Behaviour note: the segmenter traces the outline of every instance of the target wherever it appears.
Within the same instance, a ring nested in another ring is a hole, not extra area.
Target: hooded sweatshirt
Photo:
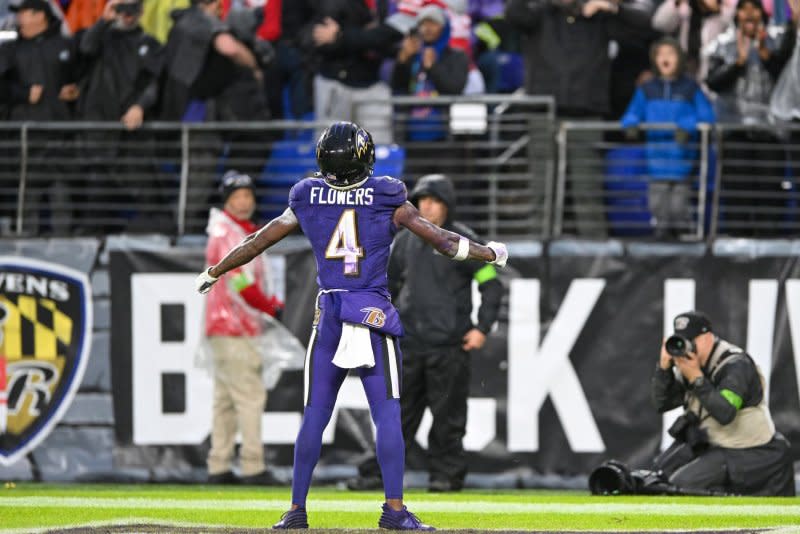
[[[441,255],[421,239],[405,229],[396,237],[389,263],[389,288],[405,329],[405,336],[402,341],[403,347],[422,350],[437,347],[460,345],[464,334],[474,327],[485,333],[489,332],[498,315],[503,289],[493,265],[472,260],[457,262]],[[470,229],[452,219],[455,209],[455,193],[452,182],[443,175],[429,175],[421,179],[411,193],[410,200],[416,204],[423,196],[435,196],[448,206],[448,218],[442,228],[460,233],[476,241],[480,241]],[[470,317],[472,309],[471,289],[473,279],[477,282],[481,297],[477,324],[473,325]]]

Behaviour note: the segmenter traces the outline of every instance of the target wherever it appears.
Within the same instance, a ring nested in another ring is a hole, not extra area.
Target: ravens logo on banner
[[[0,465],[10,465],[28,453],[46,437],[68,409],[81,382],[89,355],[92,318],[91,287],[85,274],[56,264],[16,257],[2,256],[0,260]]]

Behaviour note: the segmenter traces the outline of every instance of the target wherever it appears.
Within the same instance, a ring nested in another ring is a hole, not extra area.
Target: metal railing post
[[[697,214],[698,212],[698,222],[696,234],[697,239],[701,241],[704,237],[705,231],[706,199],[707,193],[708,173],[709,151],[709,137],[710,127],[706,124],[699,124],[701,144],[698,199]]]
[[[180,179],[179,202],[177,214],[177,227],[179,236],[185,234],[188,188],[189,164],[190,164],[189,149],[189,130],[187,124],[181,124],[181,168]]]
[[[567,166],[567,124],[563,122],[558,124],[558,131],[556,139],[558,154],[556,184],[556,194],[554,212],[553,237],[559,237],[562,233],[565,197]]]
[[[499,161],[493,166],[491,172],[488,176],[488,203],[489,207],[488,220],[488,235],[493,239],[497,239],[497,215],[498,175]],[[499,143],[499,128],[501,111],[498,111],[499,106],[494,109],[490,118],[490,144],[494,146]]]
[[[540,238],[545,240],[553,236],[553,211],[554,194],[556,179],[556,167],[554,164],[553,157],[555,153],[554,125],[556,124],[555,105],[548,106],[546,125],[547,154],[545,158],[544,173],[544,185],[545,183],[542,223],[542,232]],[[529,155],[535,158],[534,151],[533,135],[531,135],[531,141],[529,145]]]
[[[23,123],[20,129],[20,178],[17,203],[16,232],[18,236],[22,235],[23,229],[23,218],[27,181],[28,159],[28,123]]]
[[[717,236],[719,225],[720,208],[719,207],[721,191],[721,182],[723,151],[723,144],[722,139],[724,132],[723,126],[715,126],[716,134],[716,159],[714,173],[714,184],[712,197],[711,216],[709,231],[707,238],[712,240]]]

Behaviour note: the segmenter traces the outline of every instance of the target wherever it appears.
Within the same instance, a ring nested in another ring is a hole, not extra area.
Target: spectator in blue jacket
[[[697,155],[696,144],[698,123],[713,123],[715,119],[712,105],[696,81],[685,74],[685,62],[683,53],[678,42],[670,37],[656,41],[651,49],[651,61],[656,76],[638,88],[621,121],[628,137],[638,136],[638,126],[642,123],[671,123],[676,125],[677,130],[651,130],[647,132],[646,160],[650,181],[648,191],[648,202],[652,216],[651,223],[658,237],[677,235],[689,229],[691,225],[690,194],[690,179]]]

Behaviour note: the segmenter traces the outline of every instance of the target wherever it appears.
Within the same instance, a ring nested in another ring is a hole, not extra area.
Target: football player
[[[313,330],[308,346],[305,367],[303,420],[295,444],[291,508],[273,528],[282,529],[307,528],[306,499],[315,465],[319,459],[323,432],[329,421],[339,389],[350,368],[358,369],[376,428],[376,449],[384,483],[385,499],[378,527],[397,530],[435,530],[422,522],[403,505],[404,442],[401,429],[399,396],[402,359],[397,342],[403,332],[397,312],[390,302],[387,286],[387,266],[391,242],[399,227],[404,226],[434,246],[438,252],[457,261],[476,259],[504,267],[508,254],[504,244],[490,241],[485,247],[458,234],[440,228],[423,218],[407,198],[406,188],[401,181],[385,176],[372,176],[375,154],[373,141],[369,132],[350,122],[337,122],[325,130],[318,142],[316,152],[319,173],[298,182],[290,192],[288,209],[230,251],[218,264],[210,267],[197,277],[197,290],[204,294],[227,272],[248,262],[300,226],[310,241],[317,263],[319,289]]]

